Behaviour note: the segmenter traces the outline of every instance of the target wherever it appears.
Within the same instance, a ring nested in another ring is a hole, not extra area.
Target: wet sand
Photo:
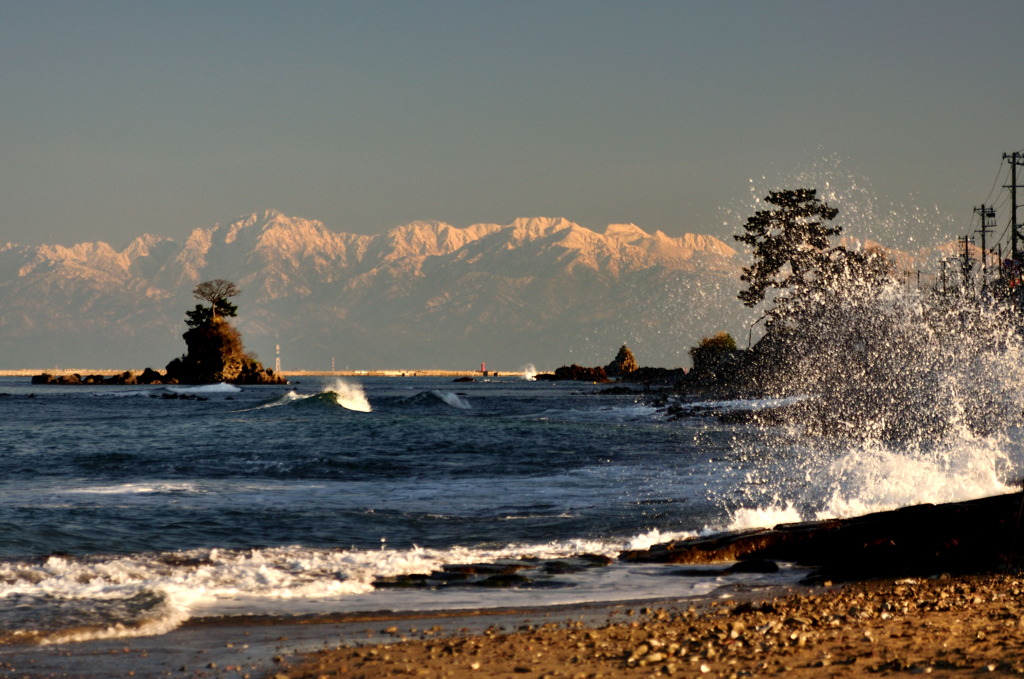
[[[456,611],[347,614],[317,616],[273,617],[250,616],[196,619],[165,635],[47,645],[13,644],[0,646],[0,677],[43,678],[110,679],[120,677],[210,677],[253,679],[291,673],[288,668],[302,662],[302,658],[326,649],[373,645],[392,642],[399,638],[433,639],[484,633],[488,630],[514,631],[521,626],[571,622],[596,626],[624,616],[642,602],[600,604]]]

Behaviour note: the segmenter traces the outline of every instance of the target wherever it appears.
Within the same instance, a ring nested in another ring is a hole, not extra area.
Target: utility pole
[[[981,234],[981,277],[982,279],[981,290],[983,294],[987,291],[987,263],[988,255],[986,239],[987,235],[989,229],[994,228],[996,215],[995,209],[991,206],[987,207],[983,205],[980,207],[974,208],[974,212],[979,215],[981,222],[981,228],[975,232]]]
[[[1010,188],[1011,192],[1011,257],[1014,263],[1017,264],[1020,253],[1022,239],[1024,239],[1019,232],[1019,225],[1017,217],[1017,189],[1019,186],[1017,178],[1017,167],[1024,164],[1024,158],[1021,158],[1020,152],[1014,152],[1010,154],[1003,153],[1003,159],[1008,161],[1011,167],[1011,183],[1003,188]]]
[[[964,283],[964,290],[965,292],[972,287],[970,278],[973,265],[970,254],[970,247],[973,243],[973,238],[965,235],[958,238],[958,242],[963,247],[963,252],[959,257]]]

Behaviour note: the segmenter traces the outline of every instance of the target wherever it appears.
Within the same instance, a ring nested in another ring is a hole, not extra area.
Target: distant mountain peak
[[[633,223],[627,224],[610,224],[605,228],[604,236],[614,238],[621,240],[627,241],[650,236],[648,233]],[[659,230],[658,234],[662,233]]]
[[[194,302],[189,294],[198,281],[216,278],[233,280],[246,291],[238,323],[255,348],[265,352],[279,341],[308,362],[335,355],[359,367],[458,367],[454,362],[481,351],[498,352],[497,359],[516,362],[592,360],[581,356],[535,357],[534,352],[560,352],[584,341],[601,345],[601,361],[627,338],[639,358],[667,364],[656,357],[685,352],[686,335],[701,336],[719,330],[724,312],[672,307],[674,299],[690,299],[703,280],[714,280],[714,297],[732,305],[735,294],[720,282],[739,276],[733,250],[715,237],[690,234],[674,239],[657,230],[652,235],[635,224],[610,224],[599,233],[563,217],[521,217],[504,224],[482,222],[462,227],[435,220],[418,220],[372,235],[336,232],[321,222],[268,209],[192,230],[182,243],[148,234],[137,237],[120,252],[101,242],[56,246],[0,247],[0,356],[27,365],[27,357],[38,356],[37,365],[72,362],[102,367],[90,356],[125,362],[127,354],[150,357],[121,367],[159,366],[180,352],[181,314]],[[672,333],[649,330],[672,322]]]

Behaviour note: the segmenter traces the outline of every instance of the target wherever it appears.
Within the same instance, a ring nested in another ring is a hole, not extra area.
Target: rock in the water
[[[287,382],[271,370],[264,368],[259,361],[245,350],[239,333],[229,322],[219,318],[189,330],[183,335],[188,349],[187,354],[170,362],[166,367],[167,378],[186,384],[205,384],[225,382],[237,384],[282,384]]]
[[[648,549],[623,552],[619,559],[626,561],[686,564],[707,564],[754,559],[791,562],[816,567],[821,577],[837,580],[898,576],[977,572],[1024,561],[1024,541],[1019,537],[1022,495],[1015,493],[963,502],[938,505],[925,504],[852,518],[779,525],[774,528],[722,534],[661,544]]]

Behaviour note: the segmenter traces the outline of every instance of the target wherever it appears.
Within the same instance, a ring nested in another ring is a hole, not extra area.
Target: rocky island
[[[189,329],[182,335],[187,347],[186,354],[169,362],[162,374],[148,367],[141,373],[126,372],[109,377],[76,374],[59,376],[43,373],[32,378],[32,384],[211,384],[225,382],[235,384],[285,384],[286,380],[261,364],[259,360],[245,349],[240,332],[226,319],[237,316],[237,306],[229,301],[241,292],[234,283],[221,279],[202,282],[193,289],[193,296],[207,302],[209,306],[198,304],[186,314],[186,323]]]

